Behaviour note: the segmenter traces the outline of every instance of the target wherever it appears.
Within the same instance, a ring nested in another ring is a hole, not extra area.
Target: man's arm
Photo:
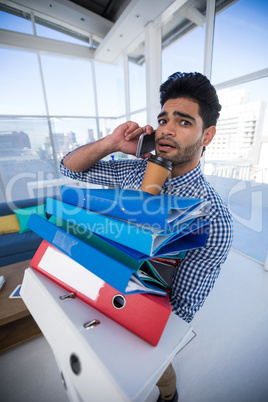
[[[80,172],[85,171],[92,167],[95,163],[110,154],[119,151],[127,154],[134,155],[136,154],[137,146],[140,135],[145,132],[150,135],[154,129],[150,126],[140,127],[137,123],[129,121],[118,126],[113,132],[113,133],[95,142],[79,147],[67,155],[63,160],[63,164],[69,169],[75,172]]]
[[[228,214],[218,215],[215,219],[210,222],[209,236],[205,246],[201,248],[188,251],[185,258],[180,263],[174,275],[170,297],[171,304],[175,313],[188,322],[192,320],[196,312],[201,308],[214,285],[215,281],[219,274],[222,265],[227,257],[231,247],[233,236],[233,230],[232,217]]]

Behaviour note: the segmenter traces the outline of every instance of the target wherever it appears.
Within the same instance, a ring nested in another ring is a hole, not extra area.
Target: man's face
[[[155,136],[156,144],[156,154],[161,156],[173,162],[174,168],[181,166],[184,170],[189,171],[196,167],[199,161],[203,145],[203,122],[199,114],[199,104],[187,98],[178,98],[176,99],[169,99],[164,105],[158,117],[158,125]]]

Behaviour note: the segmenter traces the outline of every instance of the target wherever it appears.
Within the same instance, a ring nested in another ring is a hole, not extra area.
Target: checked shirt
[[[167,180],[162,188],[161,193],[184,197],[202,198],[211,202],[211,209],[208,215],[204,219],[210,222],[210,228],[208,238],[205,246],[199,249],[187,251],[185,258],[181,261],[174,274],[172,284],[170,291],[170,300],[173,311],[183,319],[188,322],[192,320],[196,312],[202,307],[220,272],[222,265],[226,259],[232,243],[233,233],[232,217],[227,207],[223,202],[221,198],[215,190],[205,178],[199,164],[195,169],[181,176]],[[61,161],[61,173],[73,179],[104,186],[136,189],[140,188],[147,164],[147,160],[137,159],[128,159],[130,160],[108,161],[101,160],[88,170],[83,172],[74,172],[66,168]]]

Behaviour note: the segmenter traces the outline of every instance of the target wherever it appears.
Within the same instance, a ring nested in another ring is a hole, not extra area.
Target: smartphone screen
[[[139,157],[141,157],[147,153],[153,151],[155,148],[155,132],[150,133],[152,134],[145,134],[145,133],[140,136],[137,148],[136,156]]]

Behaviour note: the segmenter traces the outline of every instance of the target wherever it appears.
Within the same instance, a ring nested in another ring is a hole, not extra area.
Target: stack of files
[[[137,260],[125,253],[117,247],[107,242],[102,238],[93,233],[89,233],[86,231],[81,231],[81,227],[78,226],[69,221],[63,220],[55,216],[52,216],[49,221],[53,223],[62,229],[103,253],[107,254],[114,259],[128,266],[138,275],[139,281],[136,278],[134,282],[131,277],[127,287],[128,293],[139,293],[137,292],[164,294],[163,289],[156,289],[154,285],[160,286],[162,288],[166,288],[171,286],[172,277],[174,272],[180,261],[185,255],[184,253],[180,253],[174,258],[162,258],[160,257],[143,261]],[[132,288],[135,284],[135,289]]]
[[[138,224],[152,227],[161,230],[168,230],[174,227],[178,224],[207,215],[209,212],[211,205],[208,200],[186,197],[180,197],[166,194],[152,195],[141,190],[125,189],[120,188],[108,189],[90,189],[61,186],[61,197],[64,202],[106,215],[125,220]]]
[[[172,229],[164,230],[155,229],[154,227],[140,225],[127,221],[99,213],[66,202],[58,201],[54,199],[48,198],[46,204],[46,209],[47,213],[58,217],[66,221],[71,222],[81,227],[89,233],[93,233],[107,242],[125,253],[137,261],[142,261],[148,259],[165,255],[169,255],[181,257],[180,253],[190,250],[202,247],[206,244],[209,228],[209,223],[201,219],[192,218],[183,222],[178,222]],[[63,195],[68,193],[64,192]]]
[[[46,212],[52,216],[48,221],[32,213],[26,225],[44,239],[32,261],[31,266],[81,299],[153,345],[157,345],[171,312],[167,288],[171,285],[172,276],[177,265],[178,259],[182,258],[186,251],[204,246],[208,235],[209,224],[201,219],[208,211],[208,206],[204,200],[184,199],[167,195],[153,196],[142,192],[145,198],[142,203],[135,204],[135,196],[141,196],[141,192],[133,190],[102,190],[93,194],[85,189],[61,188],[63,202],[47,198]],[[136,207],[140,210],[139,217],[133,221],[132,216]],[[93,199],[95,203],[93,207],[95,211],[87,209],[88,201]],[[122,199],[127,193],[127,198],[121,203]],[[131,208],[132,214],[127,213]],[[106,204],[106,211],[102,208]],[[175,264],[169,263],[174,260]]]
[[[118,290],[114,288],[80,264],[43,239],[31,262],[31,267],[44,275],[65,289],[70,293],[72,297],[77,297],[85,302],[146,341],[156,347],[161,337],[171,313],[171,307],[168,296],[155,296],[143,293],[126,295],[119,294]],[[99,264],[101,270],[102,262],[100,259]]]
[[[81,233],[77,226],[65,221],[57,219],[53,216],[49,221],[33,213],[27,222],[27,226],[46,241],[80,264],[87,270],[96,275],[123,294],[144,293],[149,293],[164,296],[168,293],[164,288],[166,285],[157,274],[152,264],[148,261],[138,261],[127,255],[112,245],[94,235],[84,231]],[[154,277],[150,277],[144,280],[143,272],[152,273]]]

